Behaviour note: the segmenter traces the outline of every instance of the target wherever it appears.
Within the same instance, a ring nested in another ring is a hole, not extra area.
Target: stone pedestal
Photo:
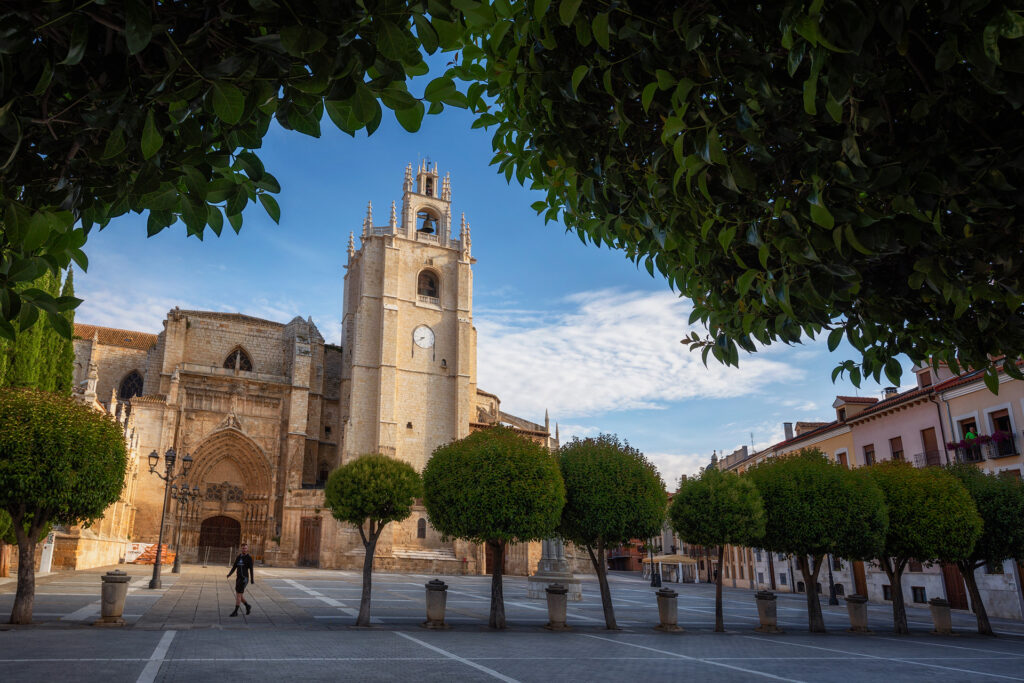
[[[549,623],[544,627],[550,630],[560,631],[569,629],[566,623],[567,601],[567,595],[568,591],[566,587],[557,583],[549,586],[545,589],[547,600],[549,619]]]
[[[527,583],[527,597],[537,599],[546,599],[546,588],[552,584],[558,583],[567,589],[567,599],[573,601],[580,601],[582,598],[581,581],[574,576],[564,554],[564,547],[560,539],[547,539],[542,542],[542,555],[535,574],[529,577]]]
[[[125,572],[118,570],[107,573],[101,577],[102,582],[101,595],[101,619],[93,623],[97,626],[123,626],[125,622],[122,616],[130,578]]]
[[[660,624],[654,628],[665,632],[680,632],[684,629],[678,626],[678,612],[677,601],[678,593],[668,588],[663,588],[655,593],[657,600]]]
[[[933,634],[949,635],[953,634],[951,617],[950,604],[947,600],[940,598],[934,598],[929,601],[929,605],[934,625]]]
[[[444,621],[446,606],[447,584],[440,580],[434,579],[425,584],[426,592],[426,621],[422,623],[422,626],[429,629],[446,629],[450,628]]]
[[[770,591],[758,591],[755,596],[760,625],[754,630],[764,633],[779,633],[783,632],[777,627],[777,610],[776,595]]]
[[[845,597],[847,607],[850,621],[850,632],[866,633],[870,632],[867,619],[867,597],[859,594],[852,594]]]

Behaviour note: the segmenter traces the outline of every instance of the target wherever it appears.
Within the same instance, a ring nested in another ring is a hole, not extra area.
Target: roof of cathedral
[[[74,336],[86,340],[90,340],[97,336],[99,344],[143,350],[147,350],[157,344],[157,335],[143,332],[97,326],[76,322],[74,326]]]
[[[263,323],[279,327],[285,327],[287,324],[238,313],[234,313],[194,310],[187,310],[181,309],[179,313],[200,317],[216,319]]]

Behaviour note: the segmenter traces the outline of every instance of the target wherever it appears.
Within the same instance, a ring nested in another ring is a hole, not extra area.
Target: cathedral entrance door
[[[321,517],[303,517],[301,521],[300,530],[298,565],[308,567],[318,567],[319,563],[321,528]]]
[[[221,515],[208,518],[202,522],[200,531],[199,548],[199,559],[204,562],[229,564],[233,558],[233,553],[237,551],[241,540],[241,526],[239,522],[229,517]]]

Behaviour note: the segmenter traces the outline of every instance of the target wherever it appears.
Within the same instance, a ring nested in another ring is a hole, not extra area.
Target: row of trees
[[[71,338],[74,322],[74,309],[65,310],[57,315],[58,327],[51,325],[33,325],[38,309],[26,306],[14,327],[14,339],[0,338],[0,388],[7,386],[35,388],[67,395],[71,393],[73,376],[74,350]],[[41,291],[55,299],[74,300],[73,270],[68,268],[62,284],[60,277],[48,270],[36,280],[28,283],[19,289],[23,292]]]
[[[362,598],[356,625],[369,625],[372,567],[376,542],[387,523],[408,518],[415,500],[421,495],[433,526],[444,536],[486,545],[493,560],[489,624],[493,629],[506,627],[501,574],[508,545],[560,536],[587,550],[598,576],[607,629],[617,629],[607,578],[606,550],[634,537],[650,537],[660,532],[668,499],[656,469],[639,451],[611,435],[570,442],[554,454],[538,444],[502,427],[483,430],[436,449],[421,477],[407,464],[381,455],[364,455],[331,473],[324,498],[336,518],[357,526],[365,549]]]
[[[724,630],[721,600],[723,546],[728,545],[755,547],[796,556],[805,586],[810,631],[825,631],[818,594],[814,589],[821,569],[831,556],[877,563],[887,575],[891,586],[894,623],[897,633],[909,633],[901,580],[909,561],[956,563],[964,576],[981,633],[993,634],[973,571],[984,565],[1024,556],[1024,485],[1016,480],[984,474],[970,465],[960,464],[945,468],[915,468],[906,463],[888,462],[868,468],[850,470],[830,461],[818,449],[808,449],[791,456],[769,460],[741,475],[707,467],[698,478],[683,481],[668,514],[682,541],[720,548],[716,593],[716,631]]]

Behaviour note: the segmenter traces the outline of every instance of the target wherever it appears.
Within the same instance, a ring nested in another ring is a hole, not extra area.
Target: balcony
[[[959,446],[955,449],[956,459],[959,462],[976,463],[981,462],[985,459],[982,450],[982,446],[980,445]]]
[[[983,445],[984,455],[987,459],[996,459],[1015,456],[1020,454],[1017,435],[1009,432],[996,432],[992,436],[990,441]]]
[[[920,468],[925,467],[938,467],[943,465],[942,451],[934,450],[927,451],[918,453],[913,456],[913,465]]]

